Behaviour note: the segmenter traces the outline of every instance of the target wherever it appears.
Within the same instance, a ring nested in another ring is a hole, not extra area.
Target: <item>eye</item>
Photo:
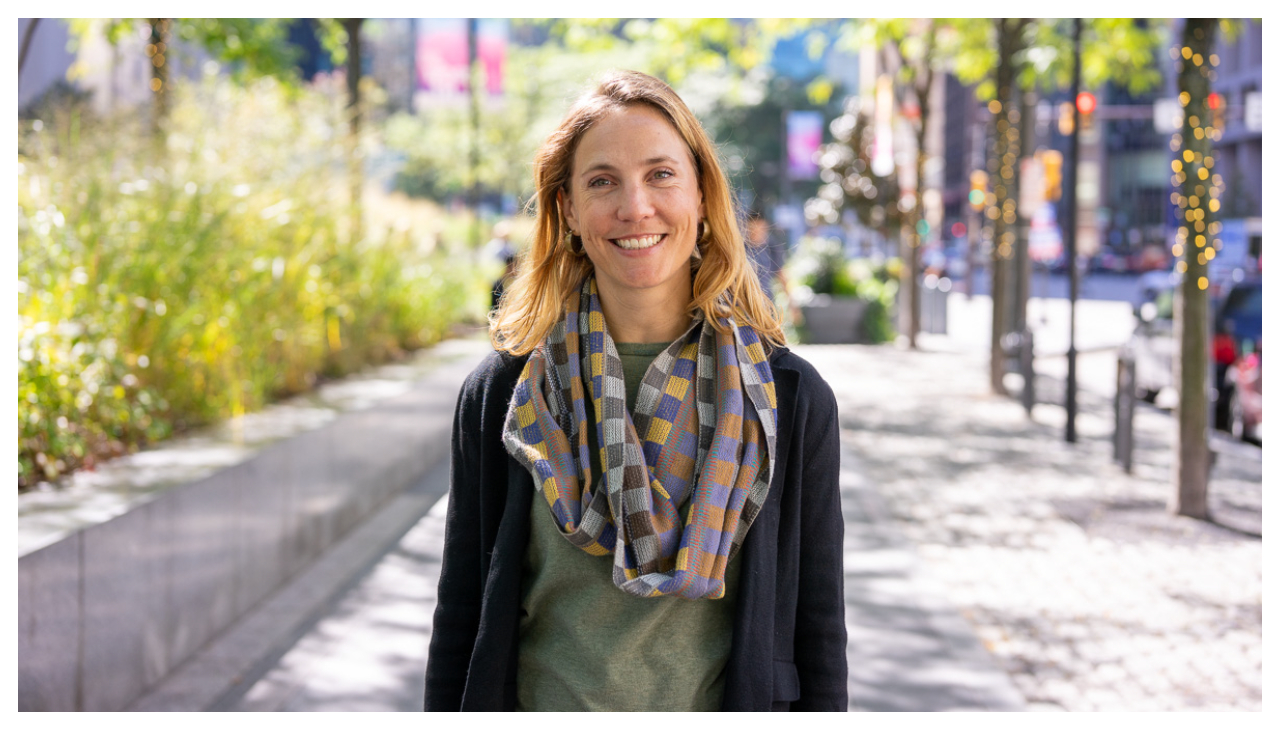
[[[674,176],[675,173],[671,170],[667,169],[660,169],[653,174],[656,179],[666,179]]]
[[[605,178],[597,178],[590,180],[587,184],[587,188],[602,187],[605,185],[609,184],[609,180]]]

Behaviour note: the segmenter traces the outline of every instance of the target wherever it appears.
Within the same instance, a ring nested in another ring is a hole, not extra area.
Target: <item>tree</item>
[[[986,212],[992,226],[992,247],[990,264],[992,315],[990,349],[992,366],[990,371],[992,392],[1005,393],[1003,381],[1004,367],[1003,336],[1010,328],[1008,298],[1011,269],[1015,252],[1019,171],[1021,114],[1016,107],[1014,80],[1018,54],[1025,50],[1027,43],[1025,33],[1030,23],[1028,19],[1002,19],[995,20],[998,54],[995,76],[996,94],[987,107],[992,113],[995,132],[993,153],[988,160],[988,173],[994,182],[995,204]]]
[[[978,98],[986,102],[993,115],[993,151],[987,166],[993,182],[994,203],[985,210],[992,229],[992,325],[990,375],[993,392],[1004,393],[1003,382],[1004,355],[1000,340],[1014,321],[1025,321],[1025,313],[1014,313],[1008,298],[1012,276],[1022,276],[1022,271],[1011,271],[1016,248],[1027,243],[1016,238],[1019,213],[1017,204],[1018,156],[1031,150],[1021,150],[1022,126],[1033,122],[1017,112],[1018,95],[1036,90],[1048,92],[1066,87],[1070,80],[1073,54],[1065,21],[1054,19],[970,19],[948,21],[956,29],[958,41],[953,56],[956,75],[964,83],[975,84]],[[1105,83],[1117,83],[1134,92],[1141,92],[1156,85],[1161,75],[1153,60],[1161,44],[1160,29],[1142,18],[1087,19],[1081,56],[1083,84],[1094,89]]]
[[[162,138],[171,86],[168,62],[173,53],[180,52],[174,38],[201,50],[227,66],[233,77],[240,79],[271,76],[291,87],[298,82],[297,49],[288,42],[288,19],[268,18],[258,19],[173,18],[161,19],[116,18],[103,22],[90,19],[72,19],[69,23],[74,45],[82,44],[92,33],[100,32],[112,46],[145,26],[149,31],[145,51],[152,65],[150,87],[153,102],[152,125],[158,138]],[[359,138],[361,126],[360,85],[363,56],[360,41],[361,18],[317,19],[314,26],[322,45],[337,64],[347,64],[348,130],[346,146],[352,216],[352,238],[361,236],[360,192],[364,186],[359,151]]]
[[[360,139],[362,116],[360,87],[363,68],[363,54],[360,31],[365,19],[361,18],[343,18],[339,19],[320,19],[317,24],[321,42],[336,64],[345,64],[347,99],[346,107],[347,121],[347,134],[344,141],[344,151],[345,163],[348,170],[348,200],[350,208],[350,240],[357,241],[363,236],[363,211],[362,202],[364,181],[362,157],[360,153]]]
[[[829,177],[830,181],[819,188],[818,195],[806,205],[806,217],[834,222],[839,219],[838,213],[845,209],[852,210],[861,224],[885,236],[899,232],[903,226],[904,217],[897,203],[901,198],[897,174],[878,175],[872,165],[874,131],[868,114],[851,98],[846,101],[845,112],[831,123],[831,127],[835,141],[820,148],[819,157],[824,179]]]
[[[868,21],[863,27],[865,35],[874,40],[878,47],[891,49],[896,56],[897,78],[905,98],[904,116],[910,124],[916,141],[911,177],[915,185],[903,187],[900,205],[903,214],[900,243],[901,258],[905,263],[901,275],[900,291],[905,292],[907,300],[907,335],[909,347],[915,349],[920,328],[921,298],[919,287],[921,276],[921,247],[929,228],[924,202],[928,185],[929,153],[926,142],[931,116],[931,93],[943,63],[948,57],[948,49],[941,46],[939,22],[933,19],[892,19]],[[945,27],[941,29],[941,38],[948,41],[952,35]]]
[[[1171,164],[1181,220],[1176,237],[1175,254],[1181,254],[1178,266],[1183,278],[1179,287],[1180,304],[1175,307],[1175,332],[1180,354],[1175,360],[1175,380],[1179,392],[1174,491],[1168,508],[1176,514],[1202,519],[1209,519],[1207,496],[1211,457],[1208,442],[1210,423],[1208,346],[1209,342],[1208,261],[1214,249],[1222,178],[1213,172],[1212,141],[1222,133],[1213,127],[1213,118],[1208,103],[1216,56],[1211,55],[1219,19],[1185,19],[1175,62],[1178,79],[1179,100],[1183,109],[1183,124],[1172,145],[1178,154]]]
[[[163,140],[171,90],[170,61],[180,51],[174,38],[201,49],[217,60],[229,66],[233,75],[241,79],[272,75],[290,85],[296,78],[295,50],[286,41],[285,21],[278,19],[141,18],[115,18],[106,20],[90,19],[72,19],[68,21],[72,48],[78,47],[92,35],[100,32],[108,43],[116,47],[127,35],[137,35],[142,28],[146,29],[147,43],[144,49],[152,68],[149,86],[152,102],[151,127],[157,141]]]
[[[777,33],[802,26],[795,21],[765,20],[746,22],[725,18],[678,18],[632,19],[589,19],[559,20],[552,23],[552,33],[561,38],[568,48],[577,51],[612,50],[624,42],[640,52],[645,66],[638,69],[659,77],[676,87],[696,72],[732,69],[743,71],[754,69],[767,59],[770,46]]]

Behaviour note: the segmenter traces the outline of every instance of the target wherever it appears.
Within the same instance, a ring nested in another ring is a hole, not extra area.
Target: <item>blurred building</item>
[[[1218,153],[1216,170],[1224,177],[1225,191],[1222,200],[1223,218],[1262,217],[1262,28],[1260,23],[1246,18],[1237,37],[1228,40],[1219,35],[1217,43],[1219,62],[1213,88],[1222,98],[1223,135],[1215,144]]]
[[[69,50],[70,32],[65,22],[58,19],[40,19],[18,18],[18,40],[20,51],[24,40],[28,40],[27,56],[21,60],[18,87],[18,108],[22,110],[58,84],[66,84],[67,72],[75,60],[74,54]]]
[[[106,19],[97,20],[91,31],[73,45],[73,35],[66,19],[40,18],[32,35],[29,53],[19,72],[19,110],[20,114],[49,94],[65,93],[86,94],[94,110],[101,114],[142,106],[150,100],[151,64],[145,51],[150,36],[148,28],[144,23],[114,44],[108,42],[103,31]],[[176,40],[170,40],[181,52],[168,54],[167,70],[171,78],[198,78],[207,53]],[[19,44],[32,19],[19,19]]]
[[[1158,88],[1136,95],[1112,83],[1093,90],[1099,104],[1093,120],[1099,140],[1082,152],[1082,158],[1097,164],[1097,205],[1092,212],[1099,248],[1093,264],[1119,271],[1137,269],[1165,260],[1176,222],[1176,206],[1171,202],[1170,139],[1173,129],[1169,121],[1157,119],[1158,110],[1176,106],[1177,80],[1173,60],[1165,53],[1157,55],[1165,82]],[[1241,237],[1254,260],[1260,255],[1261,236],[1262,102],[1262,39],[1260,23],[1245,19],[1233,39],[1218,35],[1217,52],[1219,59],[1213,89],[1221,98],[1222,138],[1216,142],[1217,168],[1224,182],[1221,217],[1232,242]],[[984,106],[973,98],[972,90],[948,75],[942,112],[945,138],[942,195],[944,211],[944,237],[960,229],[955,223],[973,223],[966,209],[970,171],[984,168],[989,118]],[[1059,106],[1069,102],[1069,92],[1060,89],[1037,101],[1035,147],[1067,152],[1070,138],[1061,134],[1057,122]],[[1181,21],[1171,23],[1170,38],[1179,38]],[[1153,248],[1165,253],[1165,258],[1150,258]]]

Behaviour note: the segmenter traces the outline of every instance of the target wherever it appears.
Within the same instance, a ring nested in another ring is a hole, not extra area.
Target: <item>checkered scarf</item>
[[[690,330],[655,358],[638,389],[634,418],[627,410],[621,360],[605,326],[594,278],[589,278],[563,318],[531,354],[517,383],[504,427],[504,447],[532,474],[566,540],[592,555],[613,555],[613,581],[621,590],[643,597],[674,595],[689,599],[724,597],[726,563],[736,554],[767,496],[776,452],[776,391],[763,346],[754,329],[734,323],[730,335],[718,332],[699,317]],[[602,472],[598,486],[593,479],[586,429],[588,404],[594,409]],[[693,500],[683,523],[678,512],[689,498]]]

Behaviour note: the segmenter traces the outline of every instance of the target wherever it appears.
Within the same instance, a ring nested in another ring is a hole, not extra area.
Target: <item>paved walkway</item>
[[[841,403],[851,710],[1261,709],[1261,449],[1217,438],[1211,502],[1218,525],[1169,516],[1163,507],[1170,489],[1172,422],[1169,414],[1140,406],[1133,475],[1111,463],[1109,399],[1082,390],[1077,445],[1063,443],[1063,409],[1056,405],[1037,405],[1030,420],[1015,400],[988,394],[985,358],[956,338],[923,336],[918,353],[889,347],[821,346],[796,348],[825,374]],[[388,553],[363,547],[364,577],[316,611],[321,617],[287,652],[276,654],[225,694],[216,710],[416,710],[419,706],[443,528],[445,470],[439,469],[393,510],[405,536]],[[1062,385],[1049,374],[1037,387],[1043,398],[1060,399]],[[1104,351],[1093,366],[1105,375]],[[418,522],[405,510],[426,513]]]
[[[1031,420],[1014,400],[989,395],[981,356],[927,351],[936,342],[922,339],[923,353],[884,348],[810,348],[802,351],[824,372],[851,374],[830,379],[841,401],[842,440],[885,505],[884,521],[900,529],[922,560],[920,571],[931,578],[1011,679],[1031,710],[1261,710],[1261,449],[1216,435],[1210,501],[1214,524],[1169,515],[1165,507],[1171,491],[1173,419],[1143,404],[1136,416],[1137,451],[1132,475],[1112,463],[1110,400],[1082,391],[1077,444],[1064,443],[1065,411],[1058,405],[1036,405]],[[1040,394],[1060,400],[1062,384],[1047,377]]]

